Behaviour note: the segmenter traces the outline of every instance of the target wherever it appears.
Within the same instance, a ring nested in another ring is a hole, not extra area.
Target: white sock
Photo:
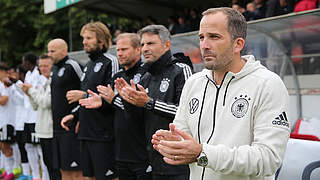
[[[27,150],[27,155],[30,166],[32,171],[32,175],[34,179],[40,179],[39,163],[37,162],[39,162],[39,158],[38,157],[36,145],[28,143],[26,143],[25,146],[26,152]]]
[[[1,156],[0,157],[0,168],[3,169],[5,168],[5,164],[4,166],[5,160],[5,156],[2,152],[1,150],[0,152]]]
[[[14,163],[13,168],[18,168],[20,167],[21,159],[20,151],[19,150],[18,145],[19,144],[15,143],[11,145],[12,151],[13,149],[13,153]]]
[[[37,151],[40,158],[41,167],[42,173],[42,180],[50,180],[50,179],[47,167],[46,166],[43,159],[43,153],[40,145],[37,145]]]
[[[22,173],[23,175],[30,176],[30,167],[29,163],[21,163],[22,169]]]
[[[13,156],[9,157],[5,157],[5,169],[8,175],[9,174],[13,173],[13,168],[14,160]]]

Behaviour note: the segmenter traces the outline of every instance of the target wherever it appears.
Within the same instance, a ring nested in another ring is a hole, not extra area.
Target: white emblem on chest
[[[59,77],[62,77],[64,73],[65,69],[63,66],[59,71],[58,74]]]
[[[168,89],[170,81],[168,78],[164,78],[161,82],[160,86],[159,90],[160,88],[160,92],[166,92]]]
[[[232,114],[237,118],[241,118],[244,117],[248,110],[249,106],[249,101],[252,99],[246,95],[245,96],[241,95],[239,97],[235,97],[235,101],[232,105],[231,110]]]
[[[100,62],[96,64],[94,68],[94,72],[99,72],[103,64],[103,63]]]
[[[133,78],[133,82],[136,84],[140,82],[141,74],[139,73],[137,74],[135,74]]]

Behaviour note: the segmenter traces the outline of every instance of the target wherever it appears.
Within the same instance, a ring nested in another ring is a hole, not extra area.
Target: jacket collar
[[[89,56],[90,60],[94,61],[99,59],[103,57],[105,52],[107,51],[103,50],[99,50],[97,51],[96,51],[89,53]]]
[[[127,70],[125,70],[125,74],[128,76],[133,75],[136,71],[137,73],[137,70],[141,65],[142,64],[141,59],[133,66],[133,67]]]
[[[69,58],[70,57],[66,56],[56,64],[58,67],[62,67]]]
[[[151,64],[150,63],[150,68],[147,70],[152,74],[158,74],[163,71],[166,67],[167,66],[172,63],[171,58],[171,51],[169,50],[163,54],[158,60]]]

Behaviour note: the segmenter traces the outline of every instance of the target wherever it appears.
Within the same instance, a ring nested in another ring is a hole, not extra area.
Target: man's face
[[[3,81],[7,76],[7,71],[5,70],[0,69],[0,81]]]
[[[233,44],[231,40],[231,36],[227,30],[227,17],[223,13],[219,12],[214,14],[210,14],[203,17],[200,23],[199,37],[200,41],[200,48],[203,60],[206,68],[212,70],[219,70],[227,68],[231,64],[233,60]]]
[[[12,68],[8,70],[8,75],[10,79],[18,80],[19,79],[19,75],[18,72],[16,72],[14,68]]]
[[[25,57],[22,57],[22,64],[25,70],[27,71],[31,70],[31,65],[29,61],[25,60]]]
[[[254,12],[256,9],[255,4],[253,3],[248,3],[246,9],[251,12]]]
[[[47,78],[51,77],[50,76],[51,69],[52,65],[52,60],[50,58],[47,58],[43,59],[39,59],[39,63],[38,66],[41,74]]]
[[[117,41],[117,54],[120,65],[124,66],[126,70],[132,67],[135,63],[137,59],[140,55],[140,47],[135,48],[131,45],[131,41],[130,38],[125,37],[118,40]]]
[[[55,64],[59,62],[61,60],[67,55],[65,51],[67,51],[61,47],[61,44],[59,47],[59,44],[55,42],[50,42],[48,45],[48,56],[50,56],[54,62]]]
[[[86,29],[82,35],[83,39],[84,50],[85,48],[86,53],[89,53],[97,51],[102,49],[102,44],[97,42],[99,41],[98,40],[96,36],[96,33],[92,31],[87,30]]]
[[[141,38],[141,50],[145,59],[147,63],[151,63],[157,61],[166,51],[170,49],[170,46],[166,43],[162,43],[160,39],[159,35],[150,33],[144,33]]]

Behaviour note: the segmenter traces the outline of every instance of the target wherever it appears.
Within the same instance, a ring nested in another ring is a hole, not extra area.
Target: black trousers
[[[52,142],[52,138],[40,138],[40,143],[43,153],[43,158],[44,162],[47,167],[49,173],[50,179],[51,180],[61,180],[61,174],[59,170],[60,169],[55,169],[53,166],[53,151]]]
[[[175,175],[157,175],[153,174],[153,180],[189,180],[189,174]],[[199,178],[200,180],[200,177]]]
[[[151,171],[149,173],[148,170],[149,164],[147,163],[142,162],[140,163],[126,162],[122,162],[118,161],[117,163],[117,167],[119,175],[119,180],[152,180],[152,176]]]

